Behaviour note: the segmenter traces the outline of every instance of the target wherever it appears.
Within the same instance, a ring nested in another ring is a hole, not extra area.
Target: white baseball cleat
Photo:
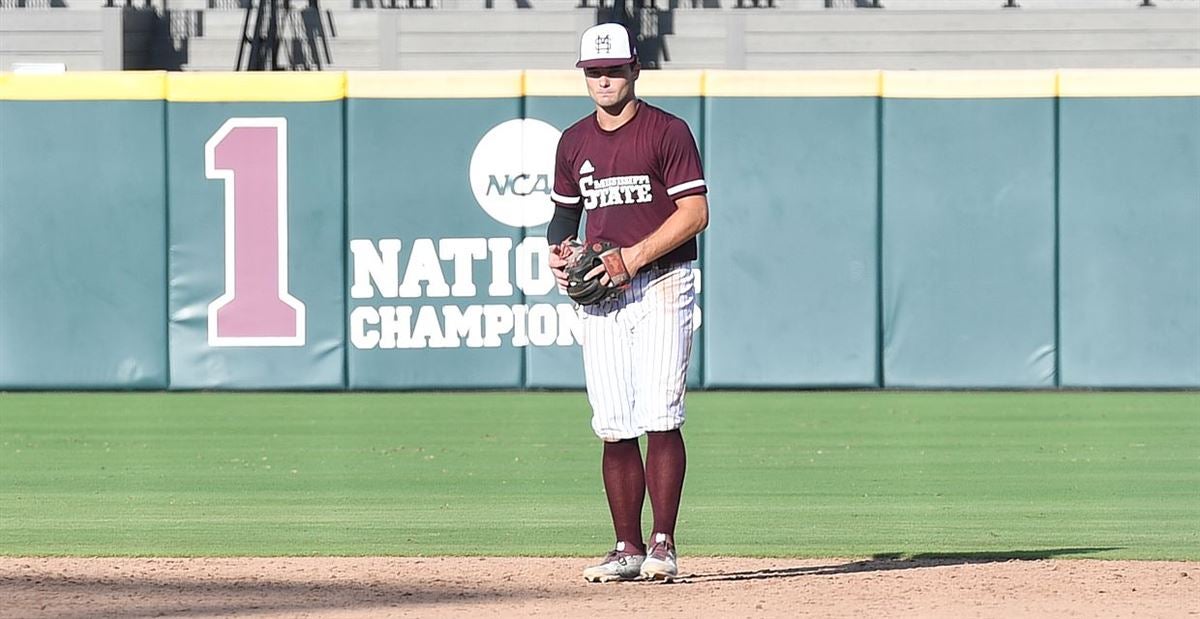
[[[671,537],[663,533],[656,533],[654,537],[648,555],[641,564],[640,577],[644,579],[668,582],[674,581],[678,574],[678,568],[675,547]]]
[[[624,580],[633,580],[639,578],[645,555],[634,550],[629,549],[624,541],[617,543],[615,548],[606,555],[600,564],[586,568],[582,573],[586,581],[600,583]]]

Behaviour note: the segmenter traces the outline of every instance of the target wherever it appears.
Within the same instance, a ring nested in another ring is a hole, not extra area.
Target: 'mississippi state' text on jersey
[[[594,113],[574,124],[563,133],[558,145],[552,198],[557,205],[585,209],[587,213],[586,235],[589,240],[606,240],[623,247],[632,246],[655,231],[676,209],[675,200],[686,196],[704,194],[707,190],[699,153],[690,129],[680,118],[639,100],[634,117],[614,131],[604,131],[598,124]],[[697,241],[692,238],[660,258],[661,263],[694,260],[697,256]]]

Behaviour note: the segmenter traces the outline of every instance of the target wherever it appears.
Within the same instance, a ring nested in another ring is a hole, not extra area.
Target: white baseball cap
[[[629,64],[637,60],[637,52],[632,33],[620,23],[603,23],[591,27],[584,31],[581,38],[579,59],[575,67],[582,68],[610,67]]]

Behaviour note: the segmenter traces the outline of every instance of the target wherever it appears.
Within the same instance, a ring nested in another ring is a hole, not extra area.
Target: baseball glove
[[[597,241],[583,244],[573,238],[565,242],[563,254],[567,263],[564,269],[568,277],[567,295],[579,305],[593,305],[617,296],[628,284],[630,278],[622,257],[620,247],[605,241]],[[587,275],[598,266],[603,266],[604,270],[589,279]],[[601,283],[602,274],[607,272],[610,282],[606,285]]]

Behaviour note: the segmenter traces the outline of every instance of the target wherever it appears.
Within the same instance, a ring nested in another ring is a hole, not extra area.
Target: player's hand
[[[638,252],[632,247],[621,248],[621,257],[630,280],[635,276],[642,266],[641,260]],[[611,282],[610,278],[603,265],[601,265],[590,271],[586,275],[586,279],[590,279],[597,276],[601,277],[601,285],[608,286]]]
[[[548,258],[549,266],[560,290],[565,292],[568,279],[565,268],[570,250],[567,245],[571,239],[567,239],[563,243],[551,246]]]

